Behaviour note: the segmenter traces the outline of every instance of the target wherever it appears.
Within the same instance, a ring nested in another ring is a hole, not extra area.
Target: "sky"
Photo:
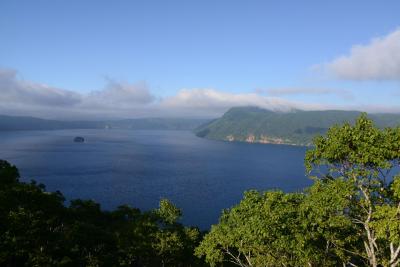
[[[288,111],[295,109],[318,110],[332,109],[361,110],[371,112],[400,112],[400,1],[306,1],[205,1],[139,1],[77,1],[40,1],[0,0],[0,114],[35,116],[39,117],[72,119],[78,118],[191,117],[217,117],[233,106],[257,106],[273,110]]]

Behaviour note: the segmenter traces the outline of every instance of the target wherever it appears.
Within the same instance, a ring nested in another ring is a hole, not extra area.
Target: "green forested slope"
[[[311,143],[313,137],[319,134],[324,134],[330,126],[348,121],[353,122],[362,113],[358,111],[341,111],[337,110],[321,111],[307,111],[297,110],[290,112],[276,112],[254,107],[235,107],[228,111],[220,118],[198,127],[195,131],[198,136],[216,140],[241,141],[267,143],[279,143],[303,145],[307,145]],[[391,127],[400,125],[400,114],[369,114],[369,117],[380,127]]]

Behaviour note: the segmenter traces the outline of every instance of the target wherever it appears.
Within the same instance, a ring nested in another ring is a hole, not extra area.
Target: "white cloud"
[[[167,110],[178,110],[186,112],[184,113],[211,115],[211,114],[220,115],[231,107],[242,106],[256,106],[270,110],[283,111],[288,111],[292,109],[323,109],[323,106],[318,104],[308,104],[286,100],[282,98],[262,96],[256,93],[232,93],[224,92],[213,89],[182,89],[174,96],[161,100],[160,107]]]
[[[9,105],[14,104],[39,105],[60,107],[67,106],[73,106],[78,104],[82,101],[80,94],[67,90],[50,87],[46,85],[25,81],[17,78],[17,71],[0,69],[0,103]]]
[[[368,45],[357,45],[353,46],[349,55],[340,57],[325,65],[325,69],[341,79],[354,80],[400,80],[400,29],[397,30],[383,37],[373,39]]]
[[[302,87],[296,88],[297,87],[289,88],[281,88],[263,89],[259,89],[255,91],[258,93],[266,93],[270,96],[274,96],[297,95],[335,95],[341,98],[346,100],[350,100],[355,99],[353,95],[350,91],[341,89],[325,88],[300,88]]]
[[[240,106],[256,106],[270,110],[283,111],[288,111],[292,109],[318,110],[331,109],[347,109],[373,111],[400,111],[400,107],[358,106],[340,106],[290,101],[280,97],[260,95],[259,93],[235,93],[225,92],[214,89],[182,89],[172,96],[164,98],[155,98],[145,83],[128,84],[111,81],[101,90],[97,90],[84,94],[19,79],[16,71],[0,70],[0,114],[17,115],[27,115],[46,118],[71,119],[95,119],[118,118],[155,117],[199,117],[208,118],[220,116],[231,107]],[[274,95],[282,95],[296,93],[315,93],[313,89],[288,89],[276,91]],[[330,93],[330,90],[320,91],[318,93]]]
[[[123,83],[117,82],[109,79],[107,86],[102,90],[98,90],[90,92],[85,98],[86,104],[91,104],[97,106],[104,106],[111,107],[120,106],[129,107],[137,105],[143,105],[148,104],[154,101],[155,97],[151,94],[149,89],[147,85],[143,82],[135,84]]]
[[[95,90],[87,94],[78,93],[73,91],[51,87],[46,85],[23,80],[19,78],[16,71],[5,69],[0,69],[0,114],[29,115],[43,117],[61,117],[65,118],[80,117],[88,118],[105,116],[112,117],[129,116],[130,114],[139,116],[144,112],[138,109],[144,106],[147,106],[155,101],[155,97],[150,92],[146,84],[142,82],[137,84],[121,83],[110,80],[103,90]]]

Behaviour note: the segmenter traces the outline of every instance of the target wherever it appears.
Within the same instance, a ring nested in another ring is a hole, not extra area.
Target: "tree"
[[[0,187],[0,265],[5,266],[45,266],[54,265],[61,261],[63,248],[63,226],[62,222],[65,217],[66,208],[63,205],[64,198],[59,192],[53,193],[45,193],[43,185],[38,185],[34,182],[27,184],[16,181]],[[7,164],[12,170],[2,172],[8,174],[12,172],[17,173],[11,165]],[[4,176],[0,176],[0,180],[4,181]]]
[[[17,168],[5,161],[0,161],[0,265],[9,267],[18,266],[165,266],[203,266],[203,262],[193,255],[194,249],[198,244],[201,237],[197,228],[185,227],[178,222],[182,212],[168,200],[161,200],[159,209],[142,212],[139,209],[123,206],[114,211],[103,211],[98,203],[91,200],[72,200],[69,206],[64,205],[65,200],[60,192],[47,192],[44,185],[35,182],[27,183],[20,182]]]
[[[159,203],[159,207],[154,213],[157,217],[160,228],[154,235],[154,242],[152,246],[155,253],[161,261],[161,266],[194,266],[200,263],[193,257],[194,249],[198,244],[200,240],[200,233],[197,228],[185,227],[178,223],[178,221],[181,217],[183,212],[167,199],[161,199]]]
[[[20,176],[17,168],[6,161],[4,160],[0,160],[0,186],[3,186],[17,183],[19,180],[19,178]]]
[[[182,211],[178,208],[171,202],[167,199],[161,199],[159,203],[159,208],[155,211],[161,220],[161,221],[171,225],[177,223],[178,219],[182,216]]]
[[[325,179],[323,180],[316,180],[313,185],[305,190],[306,196],[300,206],[301,217],[299,220],[304,230],[305,245],[303,249],[306,257],[310,258],[310,253],[314,257],[313,261],[308,260],[308,266],[336,266],[340,263],[346,266],[354,259],[354,255],[360,254],[360,243],[358,238],[355,234],[358,230],[348,217],[347,213],[351,204],[351,197],[356,190],[350,182],[343,179]],[[352,255],[347,252],[352,250]]]
[[[321,267],[324,249],[320,249],[317,245],[313,246],[309,243],[312,239],[308,230],[302,222],[301,207],[307,195],[300,193],[284,193],[280,191],[269,191],[262,193],[255,191],[247,191],[240,203],[232,208],[224,211],[217,225],[212,226],[211,230],[204,238],[200,245],[196,250],[196,255],[200,257],[204,256],[206,261],[213,266],[223,262],[230,262],[241,267],[260,266],[298,266],[310,264]]]
[[[372,121],[368,119],[366,115],[362,114],[353,126],[348,123],[331,127],[325,136],[317,137],[314,141],[315,147],[307,152],[305,161],[307,170],[313,179],[317,180],[338,179],[348,181],[355,190],[349,197],[351,203],[344,211],[347,217],[357,226],[358,234],[364,246],[364,254],[359,256],[357,251],[348,252],[366,259],[370,265],[375,267],[381,264],[387,266],[398,266],[400,254],[400,245],[399,238],[400,234],[399,219],[400,213],[398,193],[398,177],[394,178],[396,169],[399,165],[400,155],[400,128],[393,128],[379,129],[374,126]]]

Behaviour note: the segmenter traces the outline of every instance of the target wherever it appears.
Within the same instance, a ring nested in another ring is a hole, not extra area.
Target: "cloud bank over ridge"
[[[338,94],[344,97],[352,97],[347,91],[330,89],[291,88],[275,89],[264,92],[234,93],[208,88],[181,89],[174,95],[162,98],[156,97],[145,82],[141,82],[132,84],[108,80],[106,86],[100,90],[94,90],[86,94],[50,86],[21,79],[16,71],[5,69],[0,69],[0,114],[31,116],[60,119],[93,119],[116,118],[161,117],[192,117],[211,118],[220,116],[231,107],[240,106],[255,106],[276,111],[289,111],[294,109],[315,110],[333,109],[364,110],[374,112],[400,112],[400,107],[371,106],[343,106],[314,103],[306,103],[288,100],[279,96],[295,94]]]
[[[335,95],[345,100],[352,100],[355,98],[354,97],[350,91],[341,89],[325,88],[316,88],[312,87],[306,88],[297,88],[294,87],[290,88],[279,88],[265,89],[261,89],[255,90],[261,93],[265,92],[266,93],[271,96],[275,96],[296,95]]]
[[[121,118],[144,117],[214,117],[219,116],[232,106],[257,106],[273,110],[287,111],[294,108],[299,109],[323,109],[322,105],[305,104],[286,100],[282,98],[265,96],[255,93],[231,93],[219,91],[215,89],[183,89],[179,91],[175,95],[163,98],[158,98],[152,94],[146,83],[142,82],[133,84],[109,80],[106,86],[100,90],[94,90],[86,94],[76,92],[69,90],[51,87],[46,85],[23,80],[19,78],[17,72],[12,70],[0,69],[0,114],[21,115],[27,115],[52,118],[97,118],[110,117]]]

